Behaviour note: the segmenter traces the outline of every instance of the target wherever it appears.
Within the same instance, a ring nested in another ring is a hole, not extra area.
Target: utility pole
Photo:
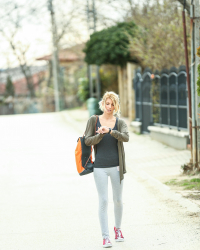
[[[52,56],[53,71],[54,89],[55,108],[56,113],[57,112],[60,110],[59,105],[59,98],[58,81],[58,63],[57,58],[58,60],[57,41],[57,32],[55,20],[55,15],[53,7],[53,0],[48,0],[48,8],[50,12],[52,25],[52,32],[53,50],[53,58]]]
[[[200,134],[199,130],[200,126],[200,122],[198,118],[198,114],[200,114],[200,107],[199,109],[198,105],[200,102],[200,98],[197,93],[197,84],[198,72],[197,68],[199,64],[199,58],[196,54],[196,50],[200,45],[200,7],[199,0],[191,0],[190,10],[191,24],[191,89],[192,111],[192,135],[193,141],[192,139],[193,155],[193,171],[199,170],[200,154]]]
[[[185,53],[185,59],[186,67],[187,79],[187,83],[188,101],[188,105],[189,123],[189,133],[190,137],[191,153],[191,158],[190,162],[193,163],[193,151],[192,134],[192,120],[191,103],[191,86],[190,82],[189,67],[188,55],[187,42],[186,24],[185,15],[185,8],[186,0],[184,2],[183,12],[182,10],[183,26],[184,41]]]
[[[194,49],[195,55],[195,88],[197,88],[198,70],[199,61],[199,57],[196,55],[197,51],[197,49],[200,45],[200,7],[199,0],[195,0],[195,8],[194,15],[195,13],[194,22],[194,39],[195,51]],[[200,109],[198,106],[198,105],[200,102],[200,98],[197,93],[197,90],[196,92],[196,118],[197,124],[196,128],[197,138],[197,168],[199,171],[200,153],[200,134],[199,130],[200,126],[200,122],[198,118],[198,114],[200,114]]]
[[[190,15],[191,21],[190,25],[191,35],[191,102],[192,120],[192,149],[193,157],[192,155],[193,163],[193,170],[195,170],[197,161],[197,129],[196,131],[197,122],[196,117],[197,119],[196,110],[196,93],[195,74],[195,53],[194,34],[195,33],[194,26],[194,7],[193,2],[192,0],[190,7]]]
[[[101,93],[100,86],[99,68],[99,66],[97,65],[90,65],[88,66],[88,70],[90,89],[90,97],[96,97],[99,101],[100,99],[100,91]],[[96,32],[96,23],[97,19],[96,14],[95,0],[87,0],[87,13],[88,27],[89,33],[90,35],[95,32]],[[93,78],[92,74],[94,71],[94,67],[96,72],[95,71],[96,79],[95,78],[96,86],[96,93],[93,92],[93,82],[94,78]]]

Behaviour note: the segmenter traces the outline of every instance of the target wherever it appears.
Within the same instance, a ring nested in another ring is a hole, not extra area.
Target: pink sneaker
[[[112,247],[112,242],[111,244],[110,240],[108,236],[107,238],[103,239],[103,247],[106,248]]]
[[[116,229],[118,228],[114,227],[115,236],[115,240],[118,242],[120,242],[124,241],[124,238],[122,234],[121,229]]]

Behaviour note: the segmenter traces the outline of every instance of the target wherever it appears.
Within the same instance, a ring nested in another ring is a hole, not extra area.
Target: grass
[[[174,185],[182,187],[184,187],[185,190],[200,190],[200,178],[195,178],[188,180],[186,179],[181,181],[177,181],[177,179],[172,179],[164,184],[169,185]]]
[[[176,179],[172,179],[169,181],[164,183],[167,185],[176,185]]]
[[[82,108],[82,106],[78,106],[78,107],[69,108],[64,110],[65,111],[77,110]]]
[[[137,135],[141,135],[141,133],[137,132],[133,132]]]

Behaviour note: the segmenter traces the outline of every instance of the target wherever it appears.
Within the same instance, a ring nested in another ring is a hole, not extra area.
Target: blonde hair
[[[103,96],[100,102],[99,101],[99,105],[100,111],[101,109],[104,113],[104,106],[107,99],[110,98],[112,100],[114,107],[114,111],[113,115],[118,116],[119,118],[120,114],[120,103],[119,96],[115,93],[111,91],[108,92],[108,90]]]

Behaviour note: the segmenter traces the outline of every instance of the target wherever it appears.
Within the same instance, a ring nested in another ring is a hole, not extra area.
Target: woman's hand
[[[100,134],[108,133],[109,132],[109,128],[106,126],[102,126],[97,128],[99,129],[96,131],[96,132]]]

